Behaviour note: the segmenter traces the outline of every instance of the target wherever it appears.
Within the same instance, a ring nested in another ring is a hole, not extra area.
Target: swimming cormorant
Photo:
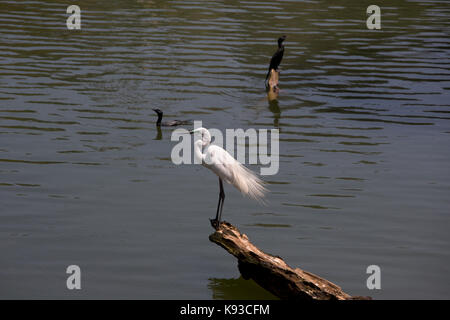
[[[166,121],[162,122],[163,112],[159,109],[151,109],[156,112],[158,116],[158,120],[157,120],[156,124],[158,127],[163,126],[172,126],[185,125],[190,124],[190,121],[186,121],[176,120]]]

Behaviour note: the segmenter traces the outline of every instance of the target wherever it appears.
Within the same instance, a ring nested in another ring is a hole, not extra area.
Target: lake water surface
[[[201,166],[172,164],[170,157],[172,129],[156,130],[154,108],[163,109],[167,119],[201,120],[206,128],[280,129],[280,169],[277,175],[264,177],[270,190],[267,207],[242,197],[233,187],[225,186],[224,218],[240,228],[259,248],[284,258],[288,263],[327,278],[352,295],[369,295],[375,298],[450,298],[450,93],[450,3],[446,1],[395,1],[381,2],[382,30],[368,30],[365,23],[366,9],[373,1],[188,1],[115,1],[76,1],[81,8],[82,30],[72,31],[66,29],[67,4],[56,1],[0,1],[0,298],[98,298],[213,299],[272,298],[270,294],[240,277],[235,259],[207,239],[212,230],[208,220],[215,215],[218,193],[217,177]],[[276,38],[287,34],[285,57],[281,65],[280,94],[276,101],[269,102],[264,89],[264,78],[270,57],[276,49]],[[66,290],[67,265],[79,265],[82,271],[82,290]],[[379,265],[382,277],[381,290],[367,290],[367,266]]]

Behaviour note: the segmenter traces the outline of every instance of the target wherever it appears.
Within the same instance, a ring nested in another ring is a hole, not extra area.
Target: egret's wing
[[[232,168],[226,164],[236,160],[224,149],[215,145],[210,145],[207,150],[205,154],[205,165],[210,169],[223,180],[231,184],[232,184],[234,177],[232,172]]]
[[[252,198],[262,202],[262,198],[267,190],[263,185],[263,181],[254,173],[240,163],[230,155],[227,151],[220,147],[212,145],[207,148],[206,156],[207,166],[222,179],[236,187],[242,193]]]

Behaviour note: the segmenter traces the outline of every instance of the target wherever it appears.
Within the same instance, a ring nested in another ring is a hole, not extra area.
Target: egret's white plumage
[[[216,145],[210,145],[207,149],[205,153],[207,159],[211,159],[211,165],[206,163],[204,165],[225,181],[238,189],[241,193],[261,202],[265,191],[266,191],[260,178],[256,176],[253,172],[234,159],[227,151]]]
[[[262,181],[257,175],[237,161],[224,149],[216,145],[210,145],[211,140],[211,136],[208,130],[204,128],[197,128],[191,132],[198,134],[199,138],[194,143],[194,152],[197,159],[201,160],[202,165],[203,165],[215,173],[219,178],[220,186],[221,190],[216,218],[217,223],[220,223],[220,218],[223,204],[223,200],[225,196],[223,191],[222,180],[234,186],[243,194],[260,202],[263,202],[264,193],[268,191],[263,185]],[[220,208],[220,215],[219,212],[219,206]]]

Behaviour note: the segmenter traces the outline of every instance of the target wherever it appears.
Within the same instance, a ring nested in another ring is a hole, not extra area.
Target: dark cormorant
[[[163,126],[172,126],[185,125],[190,124],[190,121],[186,121],[176,120],[166,121],[162,122],[163,112],[159,109],[151,109],[156,112],[158,116],[158,120],[157,120],[156,124],[158,127]]]
[[[284,52],[284,45],[282,44],[286,37],[284,34],[283,36],[278,39],[278,49],[274,54],[271,59],[268,71],[265,82],[268,79],[271,71],[271,69],[273,69],[277,70],[282,60]]]

